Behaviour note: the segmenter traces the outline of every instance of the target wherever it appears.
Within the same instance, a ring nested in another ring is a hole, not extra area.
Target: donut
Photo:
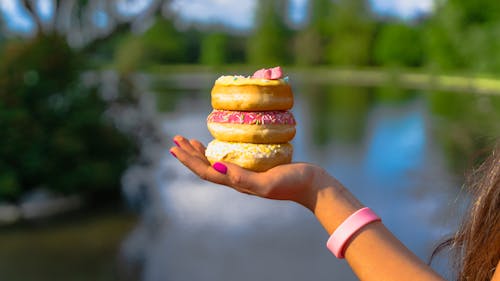
[[[285,110],[291,109],[293,105],[293,94],[287,78],[273,79],[256,78],[241,76],[221,76],[215,82],[211,92],[211,104],[214,109],[241,111],[262,111]]]
[[[296,122],[292,113],[288,111],[249,111],[231,111],[214,109],[207,118],[207,125],[208,129],[214,138],[222,141],[256,143],[286,143],[294,138],[296,131],[295,126]]]
[[[216,139],[208,143],[205,154],[208,160],[212,164],[218,161],[224,161],[236,164],[244,168],[258,172],[262,172],[279,165],[290,163],[292,159],[293,147],[290,143],[276,144],[261,144],[245,143],[220,141]]]

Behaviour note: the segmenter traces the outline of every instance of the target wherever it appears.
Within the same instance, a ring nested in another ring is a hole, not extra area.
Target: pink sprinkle
[[[207,122],[223,123],[244,124],[254,124],[258,125],[275,124],[286,124],[295,125],[296,123],[292,113],[288,111],[271,111],[255,112],[247,111],[249,112],[219,110],[215,109],[209,114],[207,118]]]
[[[281,78],[283,73],[282,74],[282,70],[281,67],[277,66],[279,67],[275,67],[269,70],[271,70],[271,75],[270,79],[279,79]]]
[[[272,80],[276,80],[281,78],[282,76],[282,70],[280,66],[278,66],[273,68],[267,69],[263,68],[263,69],[258,70],[253,74],[252,78],[256,78]]]

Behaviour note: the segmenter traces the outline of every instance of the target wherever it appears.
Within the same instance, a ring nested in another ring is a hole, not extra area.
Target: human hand
[[[306,163],[296,163],[277,166],[264,172],[254,172],[240,167],[234,164],[226,162],[217,162],[212,166],[205,156],[205,146],[197,140],[190,140],[180,136],[175,136],[173,139],[177,146],[171,148],[170,152],[183,164],[202,179],[231,187],[237,191],[265,198],[280,200],[290,200],[298,203],[313,211],[316,202],[317,192],[326,173],[318,166]]]
[[[190,140],[180,136],[175,136],[174,141],[177,145],[169,150],[178,160],[202,179],[231,187],[238,191],[270,199],[289,200],[296,202],[311,210],[330,236],[351,214],[364,207],[354,196],[333,177],[317,166],[305,163],[296,163],[277,166],[264,172],[257,173],[226,162],[217,162],[212,166],[205,156],[205,146],[196,140]],[[400,280],[402,275],[407,280],[444,280],[406,248],[391,232],[380,223],[372,223],[363,228],[350,238],[350,242],[346,245],[345,256],[349,263],[360,280]]]

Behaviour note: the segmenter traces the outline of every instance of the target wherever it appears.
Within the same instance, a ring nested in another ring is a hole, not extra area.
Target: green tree
[[[146,55],[146,48],[143,41],[139,36],[130,34],[122,39],[120,43],[114,51],[113,62],[114,60],[114,68],[122,75],[127,75],[135,71],[146,63],[145,59]]]
[[[333,33],[330,22],[333,15],[332,11],[333,3],[331,0],[310,0],[308,3],[308,15],[307,24],[297,34],[294,41],[294,53],[295,63],[301,65],[310,65],[325,63],[324,47],[330,40]]]
[[[383,24],[380,31],[376,37],[374,44],[373,55],[375,63],[384,66],[409,66],[416,67],[421,65],[423,61],[423,45],[420,31],[417,26],[412,26],[405,23],[397,22],[390,22]]]
[[[116,1],[96,0],[92,1],[86,0],[76,0],[72,1],[62,0],[51,0],[54,13],[47,19],[42,19],[37,7],[39,1],[33,0],[18,0],[23,8],[23,13],[30,17],[35,24],[34,33],[40,35],[57,33],[63,36],[70,42],[71,46],[76,47],[80,49],[91,50],[97,45],[125,29],[130,30],[130,25],[139,25],[149,17],[160,14],[163,7],[168,7],[172,0],[152,0],[147,8],[142,11],[132,15],[125,14],[121,12],[123,4],[121,1]]]
[[[205,35],[201,43],[201,52],[200,61],[202,64],[213,65],[221,65],[227,62],[226,53],[227,55],[228,38],[227,34],[222,32],[212,32]]]
[[[173,20],[158,16],[153,26],[143,33],[141,37],[145,51],[145,55],[147,60],[160,63],[177,63],[186,61],[186,45],[182,33],[178,31],[174,25]]]
[[[101,97],[97,89],[83,83],[80,76],[91,67],[89,61],[102,43],[124,30],[128,30],[133,22],[156,11],[166,1],[152,1],[150,8],[143,14],[125,17],[118,12],[118,2],[80,0],[76,1],[53,0],[54,12],[51,18],[42,20],[36,8],[37,1],[23,0],[21,2],[25,14],[35,22],[32,38],[10,40],[0,54],[0,126],[2,133],[0,140],[0,200],[16,200],[24,192],[33,188],[42,187],[64,193],[111,194],[115,197],[119,195],[120,176],[136,153],[137,148],[130,136],[120,131],[104,114],[108,105]],[[122,96],[116,99],[124,103],[135,103],[134,99],[129,96]],[[106,21],[96,22],[93,18],[98,12]]]
[[[497,17],[500,12],[500,5],[499,1],[489,0],[468,1],[462,0],[451,0],[442,3],[436,8],[436,12],[429,20],[426,26],[426,51],[428,54],[428,64],[442,70],[466,70],[480,72],[500,72],[500,54],[498,50],[500,47],[500,18]]]
[[[312,131],[315,144],[320,145],[324,145],[331,143],[332,139],[339,142],[354,144],[359,143],[363,138],[367,122],[367,118],[370,107],[374,100],[370,88],[362,87],[340,86],[316,85],[310,85],[306,84],[301,92],[307,92],[310,97],[310,104],[312,115],[313,123]]]
[[[121,173],[127,166],[133,154],[134,146],[129,138],[117,130],[110,121],[102,116],[107,104],[99,97],[97,89],[84,86],[80,80],[80,65],[84,64],[83,56],[69,47],[64,38],[54,34],[36,37],[28,42],[13,42],[8,44],[0,58],[0,124],[3,132],[0,141],[0,199],[15,199],[25,191],[39,187],[44,187],[58,192],[67,193],[77,192],[87,194],[100,194],[115,193],[119,186]]]
[[[247,59],[250,64],[267,66],[268,65],[276,65],[285,64],[290,61],[289,48],[290,31],[286,24],[287,10],[287,0],[259,0],[257,6],[255,26],[252,34],[249,38],[247,49]]]
[[[465,93],[437,92],[433,92],[426,95],[428,107],[434,118],[432,129],[444,151],[448,165],[451,169],[461,174],[475,166],[482,161],[480,152],[486,152],[491,151],[500,134],[500,100],[497,96],[477,95],[473,95]]]
[[[366,0],[340,0],[334,2],[333,12],[330,23],[332,31],[330,40],[326,46],[325,54],[327,62],[336,65],[343,65],[358,66],[369,65],[371,58],[371,53],[375,28],[375,23],[368,4]]]
[[[5,40],[5,37],[6,29],[4,25],[4,22],[1,16],[0,19],[0,51],[1,51],[3,44]]]

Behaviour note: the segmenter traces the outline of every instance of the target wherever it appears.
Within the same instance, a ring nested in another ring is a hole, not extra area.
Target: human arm
[[[227,169],[215,170],[204,156],[204,146],[196,140],[189,140],[177,135],[174,139],[178,145],[170,151],[187,167],[203,179],[220,184],[229,186],[241,192],[255,195],[261,197],[280,200],[290,200],[301,204],[313,213],[326,230],[330,234],[350,215],[363,206],[342,184],[320,167],[311,164],[299,163],[278,166],[265,172],[257,173],[246,170],[230,163],[223,163]],[[444,280],[410,251],[380,222],[374,222],[361,229],[350,241],[345,252],[346,259],[358,277],[363,280]]]

